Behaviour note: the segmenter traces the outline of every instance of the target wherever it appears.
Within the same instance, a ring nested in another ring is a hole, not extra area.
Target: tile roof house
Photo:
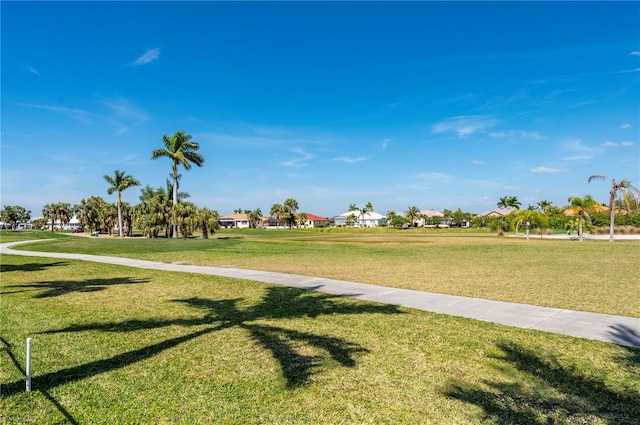
[[[492,217],[505,216],[511,213],[512,212],[517,210],[516,208],[508,207],[506,208],[498,208],[493,210],[482,212],[484,213],[479,214],[480,217]]]
[[[304,228],[319,228],[327,226],[327,218],[319,216],[309,213],[305,213],[308,220],[304,223],[300,223],[299,218],[301,213],[296,213],[294,214],[298,220],[298,226]]]

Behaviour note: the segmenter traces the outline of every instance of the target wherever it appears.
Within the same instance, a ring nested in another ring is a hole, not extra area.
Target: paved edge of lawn
[[[149,269],[237,278],[310,290],[364,300],[396,305],[426,311],[468,318],[522,328],[531,329],[608,342],[626,346],[640,348],[640,318],[635,318],[568,310],[523,304],[504,302],[386,287],[375,285],[291,274],[243,269],[185,265],[116,257],[80,254],[12,250],[12,246],[38,241],[20,241],[0,244],[0,254],[69,259],[104,263],[144,269]]]

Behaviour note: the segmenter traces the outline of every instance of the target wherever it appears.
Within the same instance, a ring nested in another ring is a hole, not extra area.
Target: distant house
[[[495,217],[506,216],[512,212],[517,210],[516,208],[508,207],[506,208],[499,208],[492,210],[483,212],[477,216],[481,217]]]
[[[420,214],[422,217],[417,220],[417,226],[422,227],[426,227],[445,226],[444,219],[444,213],[433,209],[426,210],[420,210]],[[437,224],[433,222],[435,222],[434,217],[439,219]]]
[[[68,223],[62,224],[59,220],[55,220],[53,224],[53,228],[56,230],[74,230],[82,227],[80,222],[77,216],[73,216]],[[48,228],[52,228],[52,221],[48,219],[46,226]]]
[[[250,220],[248,214],[231,214],[229,215],[221,216],[218,220],[222,228],[250,228]],[[257,226],[261,226],[262,220]]]
[[[348,226],[353,224],[354,227],[377,227],[386,223],[386,217],[374,211],[361,216],[358,211],[348,211],[335,217],[330,220],[336,226]],[[355,219],[353,223],[350,223],[348,219],[351,215],[355,215]]]
[[[298,226],[304,228],[320,228],[325,227],[327,222],[326,218],[322,217],[309,213],[305,213],[307,218],[306,222],[302,223],[299,221],[300,213],[293,214],[296,216],[298,222]]]

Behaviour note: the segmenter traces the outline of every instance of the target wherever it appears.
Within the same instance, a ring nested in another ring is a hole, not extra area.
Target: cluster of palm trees
[[[104,179],[109,185],[107,191],[109,195],[117,193],[116,205],[105,202],[100,196],[93,196],[72,207],[67,203],[62,202],[45,205],[42,211],[44,222],[50,222],[52,231],[56,223],[62,227],[70,222],[71,218],[76,214],[81,224],[92,230],[106,229],[110,232],[117,224],[119,236],[130,235],[134,226],[150,237],[155,237],[163,233],[167,237],[177,238],[179,233],[185,236],[189,235],[196,229],[202,229],[203,237],[208,238],[208,233],[219,228],[218,215],[217,211],[198,207],[194,204],[185,200],[190,195],[179,191],[179,178],[178,168],[181,164],[188,171],[193,165],[202,166],[205,160],[198,152],[199,144],[191,140],[191,136],[181,130],[171,136],[163,135],[164,147],[154,150],[151,155],[151,159],[167,157],[172,161],[171,181],[167,180],[166,188],[153,188],[147,185],[141,192],[139,204],[133,207],[121,201],[122,190],[142,185],[137,179],[123,171],[115,170],[113,176],[105,174]]]
[[[275,217],[278,222],[281,220],[291,229],[296,222],[296,218],[295,213],[299,208],[298,201],[292,198],[287,198],[282,205],[278,203],[273,204],[270,210],[270,216]]]

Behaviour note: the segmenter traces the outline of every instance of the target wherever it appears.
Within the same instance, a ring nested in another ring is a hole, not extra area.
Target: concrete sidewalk
[[[640,348],[640,318],[634,318],[567,310],[522,304],[503,302],[385,287],[374,285],[290,274],[230,268],[182,265],[115,257],[61,253],[34,252],[10,249],[12,246],[35,241],[21,241],[0,244],[0,253],[5,254],[79,260],[105,263],[138,268],[203,274],[244,279],[339,295],[368,301],[372,301],[502,324],[521,328],[538,330],[614,343],[621,345]]]

